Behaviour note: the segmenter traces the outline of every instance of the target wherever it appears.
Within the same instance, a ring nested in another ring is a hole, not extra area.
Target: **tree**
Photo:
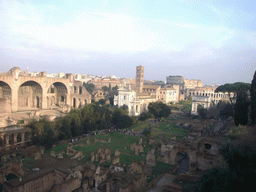
[[[117,108],[114,112],[112,116],[112,118],[111,122],[115,125],[116,125],[118,120],[120,117],[120,116],[125,115],[127,115],[127,111],[125,111],[125,110],[121,108]]]
[[[161,102],[156,102],[152,103],[149,103],[148,108],[149,111],[151,111],[149,112],[153,114],[155,118],[167,117],[171,114],[171,110],[170,107],[169,107],[165,104],[164,104]]]
[[[229,94],[230,100],[232,105],[233,100],[230,96],[231,91],[232,93],[233,91],[236,97],[237,97],[234,109],[235,113],[234,116],[234,120],[236,125],[243,124],[241,125],[246,125],[248,121],[248,108],[249,104],[248,101],[248,96],[247,92],[248,92],[251,86],[249,83],[237,82],[233,84],[226,84],[218,87],[215,91],[216,92],[228,92]]]
[[[110,96],[109,99],[110,105],[112,105],[113,107],[114,103],[114,96]]]
[[[196,192],[206,192],[210,191],[214,192],[227,191],[254,191],[254,186],[254,182],[256,178],[256,148],[255,143],[256,139],[255,130],[251,130],[244,135],[244,134],[232,142],[228,142],[221,146],[219,150],[220,155],[222,156],[226,163],[227,163],[228,167],[224,167],[217,169],[215,168],[205,173],[200,179],[199,186],[198,184]],[[240,133],[244,132],[242,129]]]
[[[118,90],[118,86],[116,84],[116,86],[111,89],[113,90]]]
[[[198,106],[197,112],[198,110],[198,114],[202,119],[206,119],[208,114],[208,110],[205,108],[201,106]]]
[[[82,135],[83,131],[81,124],[81,119],[77,113],[71,113],[69,117],[70,117],[71,127],[71,132],[73,137],[76,136]]]
[[[148,112],[142,112],[140,115],[139,120],[141,121],[145,121],[145,120],[150,118],[154,118],[154,115],[152,113]]]
[[[247,125],[248,121],[248,108],[249,104],[248,97],[247,93],[239,93],[237,97],[237,100],[235,106],[234,110],[235,108],[234,121],[236,125],[242,124],[240,125]]]
[[[95,85],[91,83],[87,83],[89,82],[85,83],[84,81],[83,85],[90,94],[92,94],[95,88]]]
[[[128,109],[129,109],[127,105],[125,104],[119,108],[121,108],[121,109],[125,110],[128,115]]]
[[[207,116],[209,119],[213,119],[219,117],[219,112],[217,108],[218,107],[212,106],[211,107],[207,109]]]
[[[250,115],[252,123],[252,124],[256,124],[256,71],[255,71],[253,79],[251,85],[250,89],[251,105],[251,111]]]
[[[104,99],[100,99],[99,102],[99,104],[103,106],[106,102]]]
[[[31,130],[32,134],[32,143],[37,144],[35,145],[40,145],[44,146],[48,149],[49,148],[58,141],[59,130],[55,128],[55,123],[53,122],[51,122],[45,119],[40,119],[39,122],[35,121],[32,122],[28,125]]]
[[[231,98],[231,95],[232,91],[235,95],[233,96],[237,96],[239,94],[246,92],[250,89],[250,85],[249,83],[237,82],[233,84],[225,84],[218,87],[217,88],[215,91],[216,92],[228,92],[228,94],[231,104],[233,104],[233,99],[235,98]]]
[[[229,103],[225,104],[223,107],[219,107],[219,114],[222,118],[223,117],[227,118],[231,116],[232,118],[233,116],[233,108],[231,104]]]
[[[117,118],[116,125],[117,127],[122,129],[123,128],[127,128],[133,125],[133,121],[132,118],[127,115],[122,115]]]
[[[71,123],[70,119],[66,116],[62,118],[61,123],[59,138],[62,139],[67,139],[72,137],[71,128]]]
[[[150,136],[151,132],[151,127],[147,128],[144,128],[143,133],[142,134],[147,137]]]
[[[110,88],[106,86],[104,86],[103,85],[102,90],[104,90],[104,92],[109,92],[110,90]]]

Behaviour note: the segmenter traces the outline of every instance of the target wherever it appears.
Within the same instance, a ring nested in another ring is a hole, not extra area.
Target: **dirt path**
[[[164,188],[165,185],[168,185],[173,183],[173,181],[177,176],[169,174],[166,174],[157,182],[156,186],[148,190],[147,192],[162,192]]]

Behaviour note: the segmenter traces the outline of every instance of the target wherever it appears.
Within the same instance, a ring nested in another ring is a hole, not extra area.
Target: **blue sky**
[[[125,0],[121,1],[107,0],[96,0],[92,1],[80,0],[29,0],[11,1],[0,0],[0,71],[7,71],[15,65],[24,70],[28,67],[30,71],[45,71],[49,73],[55,72],[95,74],[108,76],[113,75],[121,77],[135,77],[135,66],[140,65],[145,66],[145,79],[163,80],[170,75],[181,75],[187,79],[200,79],[204,83],[221,84],[240,81],[245,82],[251,82],[256,68],[256,4],[255,0],[168,0],[157,1],[149,0]]]

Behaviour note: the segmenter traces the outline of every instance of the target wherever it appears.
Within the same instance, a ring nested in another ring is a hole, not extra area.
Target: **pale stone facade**
[[[179,95],[177,89],[173,88],[169,88],[168,87],[164,88],[161,88],[160,93],[160,97],[162,102],[166,104],[175,103],[178,101]]]
[[[109,96],[109,93],[104,91],[105,90],[97,88],[93,91],[92,95],[95,102],[97,102],[101,99],[108,100]]]
[[[192,105],[191,114],[193,114],[197,115],[198,113],[197,114],[198,108],[198,106],[203,106],[201,107],[208,109],[206,108],[210,108],[211,100],[209,96],[193,96],[192,99]]]
[[[203,87],[203,84],[201,80],[194,80],[186,79],[184,80],[185,88],[186,89],[190,89],[198,87]]]
[[[151,96],[147,93],[139,93],[135,91],[130,90],[122,87],[123,88],[118,89],[118,95],[116,96],[114,96],[114,105],[116,105],[119,107],[126,105],[128,106],[129,115],[137,116],[138,115],[142,112],[147,110],[148,105],[150,102],[154,102],[157,100],[152,96]]]
[[[1,151],[3,149],[15,148],[19,146],[23,146],[26,144],[24,143],[30,142],[31,136],[30,132],[31,130],[27,128],[19,126],[13,126],[1,130],[0,133],[0,147]]]
[[[85,104],[91,102],[91,96],[84,87],[81,82],[74,80],[74,76],[71,74],[67,74],[62,78],[57,78],[47,77],[47,74],[44,72],[38,73],[37,76],[31,76],[27,73],[22,73],[19,67],[14,67],[6,74],[0,76],[0,91],[1,105],[6,107],[1,112],[9,111],[14,112],[19,110],[43,109],[47,109],[51,108],[55,106],[61,106],[68,105],[76,108]]]
[[[103,86],[110,87],[112,88],[116,86],[120,87],[124,85],[123,84],[121,80],[122,79],[116,78],[94,78],[90,80],[89,79],[88,83],[91,83],[95,85],[95,88],[102,89]]]
[[[137,66],[136,69],[136,91],[140,92],[144,91],[141,89],[143,89],[144,81],[144,67],[140,65],[141,66]]]
[[[197,87],[193,89],[187,89],[184,93],[185,99],[188,99],[189,97],[198,96],[206,96],[210,97],[211,101],[213,101],[216,105],[220,100],[223,101],[228,102],[229,100],[228,93],[225,93],[221,92],[217,93],[214,91],[218,88],[216,87]],[[233,95],[235,94],[231,93],[231,97],[233,97]]]
[[[181,76],[170,76],[165,78],[167,83],[165,86],[166,87],[171,87],[176,89],[179,95],[178,97],[178,101],[185,100],[189,99],[189,97],[198,96],[209,96],[211,101],[215,103],[216,104],[221,100],[226,102],[229,100],[228,95],[227,93],[221,93],[223,92],[217,93],[215,93],[215,91],[217,87],[207,87],[203,86],[203,84],[201,80],[193,80],[185,79]],[[231,93],[231,97],[235,94]]]
[[[167,87],[161,88],[161,86],[159,85],[143,85],[144,71],[144,67],[140,66],[136,66],[136,85],[135,90],[132,90],[128,88],[122,87],[118,89],[118,95],[114,97],[114,105],[118,105],[116,106],[121,107],[126,104],[128,107],[129,115],[136,116],[140,115],[140,113],[141,113],[148,110],[148,107],[149,103],[156,102],[162,102],[168,104],[172,103],[171,102],[175,103],[179,100],[179,95],[178,90],[171,86],[172,87]]]

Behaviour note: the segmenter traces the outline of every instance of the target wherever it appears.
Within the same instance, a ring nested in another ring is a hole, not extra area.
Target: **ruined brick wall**
[[[131,191],[129,187],[120,187],[119,190],[119,192],[130,192]]]
[[[190,88],[203,87],[203,84],[201,80],[194,80],[186,79],[184,80],[185,86],[185,87]]]
[[[147,176],[143,174],[141,174],[139,179],[137,178],[136,177],[133,181],[133,190],[135,191],[139,191],[140,188],[142,188],[146,187],[147,181]],[[139,176],[138,174],[137,176]]]
[[[9,192],[9,191],[18,192],[25,192],[23,191],[30,192],[42,192],[47,191],[52,187],[54,183],[54,178],[55,174],[56,173],[52,172],[39,178],[28,182],[22,185],[20,185],[16,187],[7,189],[5,185],[4,184],[4,189]]]
[[[60,176],[57,172],[53,171],[33,180],[28,181],[22,184],[22,182],[20,185],[14,186],[13,185],[8,183],[4,183],[3,187],[4,191],[9,192],[25,192],[23,191],[30,192],[42,192],[49,191],[53,186],[53,185],[57,183],[58,184],[63,182],[63,178],[64,177],[58,177]],[[65,188],[69,189],[68,190],[68,191],[72,191],[76,189],[78,185],[81,186],[81,182],[80,180],[79,178],[75,178],[78,179],[80,182],[76,181],[77,180],[73,181],[73,180],[62,184],[64,185],[65,184]]]
[[[57,192],[64,191],[70,192],[75,190],[81,187],[81,180],[78,178],[71,178],[73,179],[69,179],[69,180],[58,185],[54,185],[54,187],[49,191],[53,192]]]
[[[2,98],[0,98],[0,113],[10,113],[11,111],[11,103],[10,99]]]

